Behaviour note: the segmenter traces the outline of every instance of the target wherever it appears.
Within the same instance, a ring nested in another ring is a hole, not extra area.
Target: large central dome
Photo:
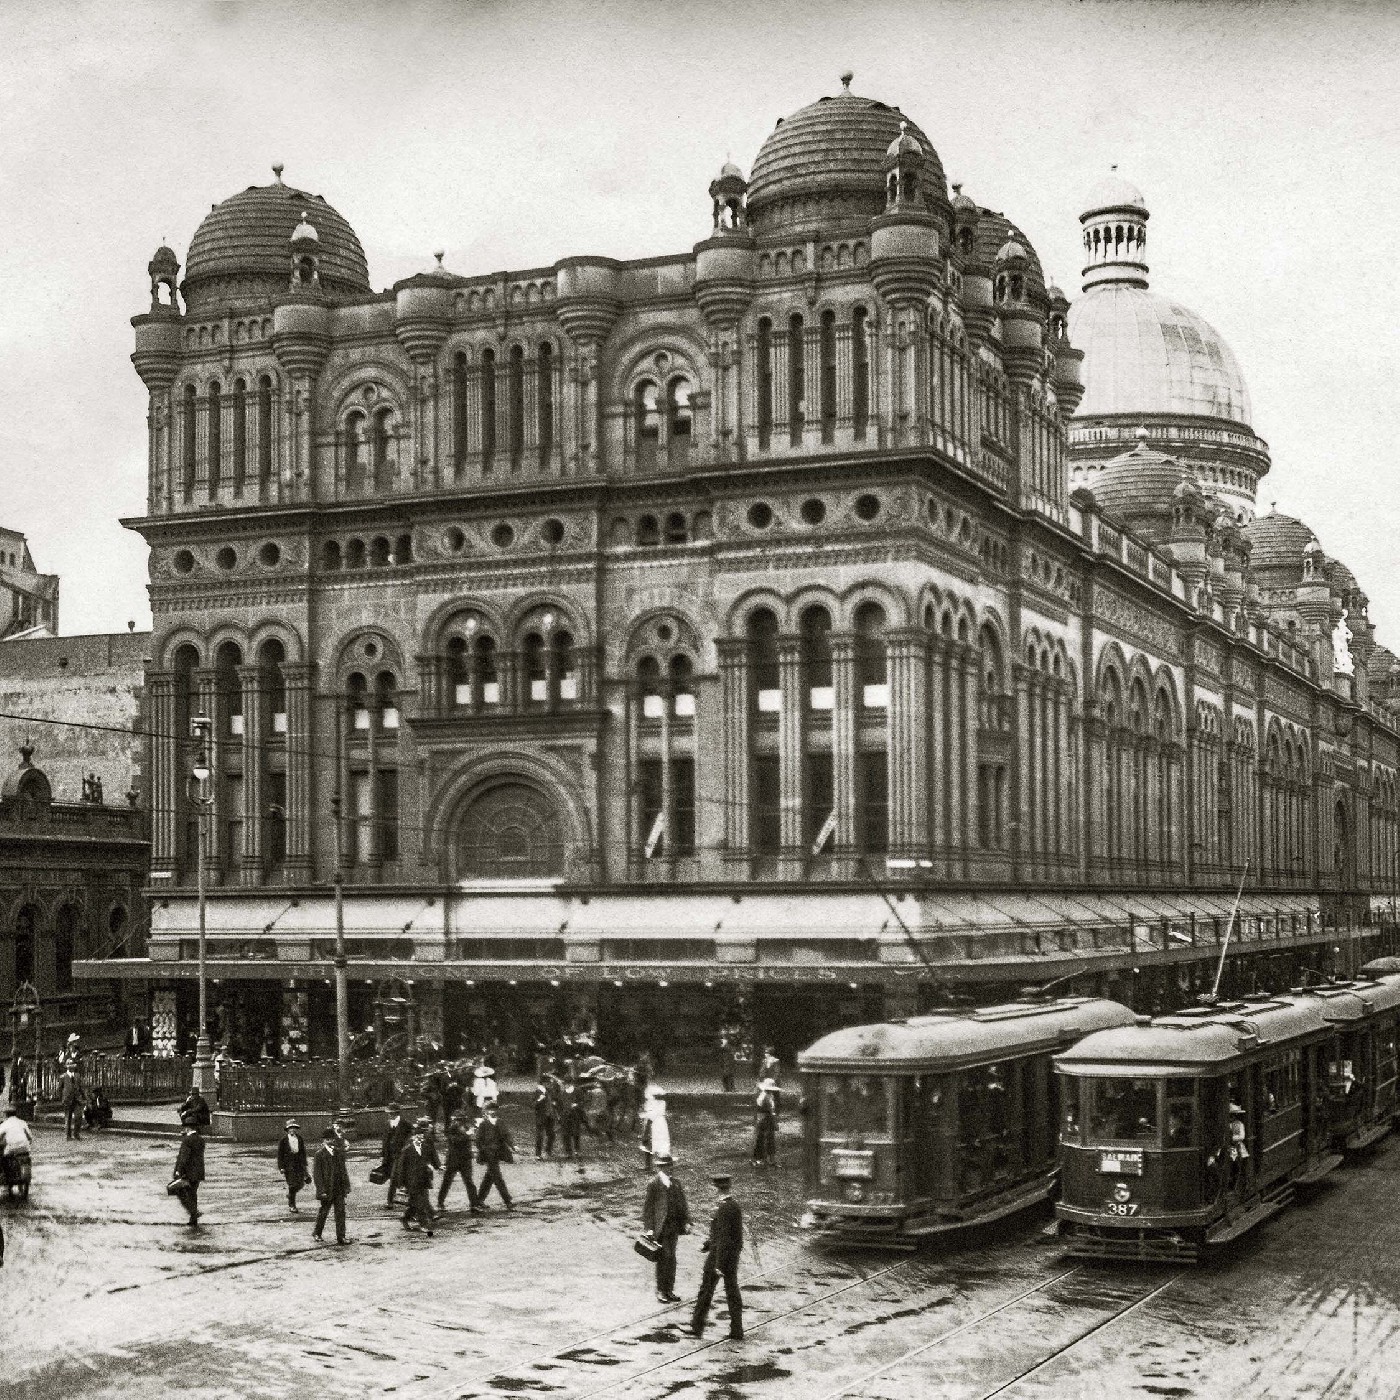
[[[925,155],[925,201],[931,208],[946,200],[946,177],[931,141],[895,107],[851,93],[847,87],[837,95],[822,98],[781,121],[765,141],[753,164],[747,198],[750,219],[756,233],[827,219],[869,219],[885,209],[884,160],[889,147],[904,131],[918,141]]]
[[[1121,283],[1097,285],[1071,307],[1068,326],[1071,342],[1085,353],[1084,372],[1086,391],[1076,416],[1123,415],[1206,416],[1249,425],[1251,410],[1247,388],[1234,354],[1216,331],[1193,310],[1136,286]]]
[[[187,301],[192,307],[221,298],[267,297],[286,290],[290,275],[289,240],[304,216],[317,233],[320,280],[328,292],[352,294],[370,292],[365,253],[352,227],[324,198],[283,184],[280,179],[272,185],[249,187],[214,206],[201,223],[188,247],[184,287]]]

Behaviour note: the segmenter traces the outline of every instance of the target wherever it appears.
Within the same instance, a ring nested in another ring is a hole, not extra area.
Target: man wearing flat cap
[[[655,1157],[655,1172],[648,1185],[643,1211],[643,1226],[661,1248],[655,1259],[656,1288],[658,1301],[670,1303],[680,1301],[674,1290],[677,1262],[676,1253],[678,1236],[690,1232],[688,1205],[683,1188],[671,1175],[673,1160],[669,1154],[662,1154]]]
[[[692,1317],[691,1330],[696,1337],[702,1337],[718,1279],[723,1278],[729,1314],[729,1339],[743,1340],[742,1301],[737,1274],[743,1243],[743,1228],[740,1208],[730,1195],[731,1176],[717,1172],[711,1179],[718,1196],[718,1202],[706,1241],[701,1245],[706,1254],[701,1285]]]
[[[295,1119],[288,1119],[285,1124],[284,1133],[278,1144],[277,1156],[278,1168],[286,1182],[289,1208],[297,1212],[297,1194],[308,1182],[308,1161],[305,1141],[301,1134],[300,1124]]]
[[[323,1132],[321,1144],[313,1160],[312,1167],[313,1186],[320,1206],[312,1238],[320,1241],[329,1213],[334,1212],[337,1245],[346,1244],[346,1199],[350,1191],[350,1179],[346,1162],[346,1142],[334,1125],[329,1125]]]

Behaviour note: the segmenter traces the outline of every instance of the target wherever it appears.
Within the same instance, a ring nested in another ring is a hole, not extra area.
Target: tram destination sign
[[[1100,1157],[1099,1168],[1100,1173],[1107,1174],[1142,1176],[1144,1158],[1142,1150],[1119,1152],[1103,1152]]]

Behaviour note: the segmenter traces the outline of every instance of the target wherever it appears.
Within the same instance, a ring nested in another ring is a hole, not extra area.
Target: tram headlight
[[[855,1180],[848,1180],[845,1184],[844,1196],[847,1202],[854,1203],[862,1203],[865,1198],[865,1187],[862,1182]]]
[[[1113,1189],[1113,1197],[1114,1201],[1120,1204],[1125,1204],[1130,1200],[1131,1196],[1130,1189],[1127,1184],[1123,1182],[1118,1182]]]

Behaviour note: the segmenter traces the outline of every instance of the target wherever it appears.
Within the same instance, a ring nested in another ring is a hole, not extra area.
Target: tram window
[[[1195,1141],[1195,1085],[1193,1080],[1168,1080],[1166,1087],[1166,1147],[1171,1148],[1183,1148],[1193,1146]]]
[[[875,1076],[825,1076],[822,1082],[822,1132],[827,1135],[887,1136],[889,1132],[888,1098],[885,1079]]]
[[[1059,1080],[1061,1101],[1061,1119],[1060,1138],[1062,1142],[1075,1143],[1080,1142],[1080,1079],[1063,1075]]]
[[[1158,1132],[1157,1080],[1152,1079],[1099,1079],[1094,1084],[1089,1132],[1091,1140],[1096,1143],[1147,1142],[1155,1140]]]

